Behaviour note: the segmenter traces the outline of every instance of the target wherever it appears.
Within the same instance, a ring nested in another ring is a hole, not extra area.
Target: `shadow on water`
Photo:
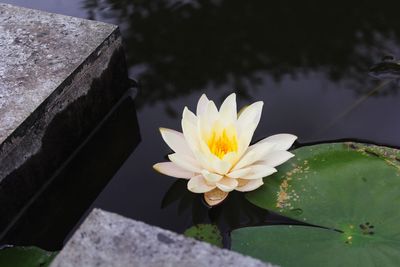
[[[191,209],[191,225],[209,223],[217,225],[222,234],[224,247],[230,247],[230,232],[235,229],[249,226],[286,224],[289,225],[308,225],[308,224],[285,217],[258,207],[249,202],[245,197],[246,194],[234,191],[230,193],[225,201],[218,205],[211,208],[206,205],[202,198],[202,194],[195,194],[188,191],[186,187],[187,181],[181,180],[177,180],[169,189],[165,195],[163,200],[162,207],[165,208],[174,202],[178,202],[178,216],[180,216],[185,209]]]
[[[35,245],[48,250],[57,250],[61,249],[65,238],[108,182],[126,159],[132,152],[139,142],[140,138],[133,96],[128,95],[124,96],[91,135],[72,155],[66,162],[54,175],[47,185],[42,188],[22,210],[18,216],[8,226],[1,234],[1,244],[26,245]]]

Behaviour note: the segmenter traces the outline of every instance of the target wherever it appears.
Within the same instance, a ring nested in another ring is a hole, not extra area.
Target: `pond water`
[[[297,135],[301,144],[341,139],[354,139],[400,147],[400,102],[399,87],[396,80],[383,81],[368,75],[369,69],[386,55],[400,56],[400,18],[395,0],[379,5],[373,2],[360,5],[348,1],[344,7],[334,2],[304,1],[290,5],[277,1],[239,1],[217,0],[213,1],[169,0],[156,1],[100,0],[39,0],[35,1],[19,0],[4,0],[8,3],[74,16],[108,22],[120,25],[127,57],[130,77],[139,82],[139,93],[136,100],[140,130],[142,141],[118,170],[111,181],[91,206],[97,207],[181,233],[194,222],[205,222],[211,219],[221,221],[230,227],[246,223],[260,223],[266,215],[244,201],[242,194],[233,194],[225,204],[208,211],[197,197],[184,191],[185,185],[172,178],[153,172],[152,165],[163,160],[169,152],[158,131],[159,126],[180,130],[180,120],[182,109],[186,106],[193,110],[200,95],[205,93],[219,104],[231,91],[238,94],[238,107],[260,100],[264,101],[263,115],[253,140],[272,134],[288,132]],[[164,199],[165,207],[161,208],[164,196],[174,183],[172,191],[182,195],[175,203],[171,197]],[[280,221],[278,217],[267,217],[272,222]]]

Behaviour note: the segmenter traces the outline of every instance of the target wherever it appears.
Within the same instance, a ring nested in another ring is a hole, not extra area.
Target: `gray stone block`
[[[67,157],[73,152],[124,93],[128,86],[128,81],[121,37],[117,26],[8,5],[0,3],[0,167],[0,235],[17,216],[26,204],[46,183]]]
[[[247,256],[191,239],[178,234],[123,217],[119,215],[95,209],[75,233],[51,265],[51,267],[102,266],[126,267],[130,266],[139,267],[218,267],[231,266],[262,267],[273,266]]]

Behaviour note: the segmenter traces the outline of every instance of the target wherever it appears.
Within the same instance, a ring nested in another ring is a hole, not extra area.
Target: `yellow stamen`
[[[237,136],[236,135],[236,130],[232,129],[223,129],[222,132],[218,132],[215,128],[207,142],[209,148],[212,153],[221,159],[228,153],[231,152],[237,152],[238,148]]]

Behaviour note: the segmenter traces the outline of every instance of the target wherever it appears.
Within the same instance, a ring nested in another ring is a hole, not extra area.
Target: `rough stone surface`
[[[12,6],[0,3],[0,186],[0,240],[18,219],[29,203],[48,183],[55,172],[103,118],[121,97],[128,87],[128,79],[121,37],[117,26]]]
[[[40,11],[22,8],[0,3],[0,130],[0,144],[42,103],[52,94],[55,89],[93,52],[94,48],[98,47],[117,27],[113,25],[54,14],[45,13]]]
[[[143,267],[216,267],[233,266],[262,267],[273,266],[255,259],[227,250],[218,248],[174,233],[111,213],[95,209],[76,232],[53,262],[50,267],[101,266],[107,266],[124,267],[128,266]]]

